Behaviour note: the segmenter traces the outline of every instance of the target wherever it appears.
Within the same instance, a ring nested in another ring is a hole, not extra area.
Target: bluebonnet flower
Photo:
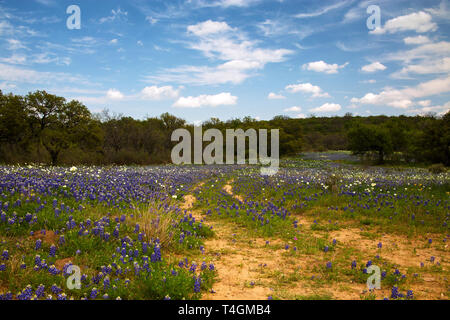
[[[357,264],[358,263],[354,260],[353,262],[352,260],[351,267],[352,269],[356,268]]]
[[[391,293],[391,298],[395,299],[399,297],[398,287],[394,286],[393,287]]]
[[[194,290],[195,294],[196,293],[200,292],[201,288],[201,280],[200,275],[199,277],[195,277]]]
[[[57,266],[52,265],[48,270],[52,275],[56,275],[60,273],[60,271],[55,267]]]
[[[35,245],[35,250],[39,250],[41,248],[42,244],[42,243],[41,239],[37,239]]]
[[[327,262],[326,267],[327,269],[331,269],[332,267],[332,262]]]
[[[90,297],[91,299],[95,299],[97,297],[98,293],[97,289],[95,287],[91,290]]]
[[[67,295],[64,293],[62,293],[57,296],[57,300],[67,300]]]
[[[44,290],[45,292],[45,286],[41,284],[37,289],[36,288],[35,294],[37,297],[38,298],[44,297],[45,293]]]
[[[2,253],[2,260],[5,261],[9,259],[9,254],[8,250],[5,249]]]
[[[406,298],[409,299],[413,299],[414,298],[413,291],[412,290],[408,290],[407,293]]]
[[[53,244],[50,248],[49,256],[54,257],[55,257],[56,253],[56,246],[54,245]]]

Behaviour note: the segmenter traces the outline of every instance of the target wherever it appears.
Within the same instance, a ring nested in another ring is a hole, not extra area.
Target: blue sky
[[[441,114],[450,109],[450,6],[447,0],[310,1],[294,0],[132,0],[128,1],[110,0],[0,0],[0,90],[21,94],[36,90],[43,90],[72,99],[80,100],[94,113],[106,108],[111,111],[138,118],[169,112],[194,123],[216,117],[223,120],[247,116],[259,119],[270,119],[277,115],[296,117],[343,115],[348,112],[360,115],[412,115],[430,112]],[[68,29],[66,23],[70,15],[65,12],[70,5],[78,5],[81,13],[81,29]],[[371,4],[380,7],[381,24],[374,29],[366,26],[371,14],[366,11]]]

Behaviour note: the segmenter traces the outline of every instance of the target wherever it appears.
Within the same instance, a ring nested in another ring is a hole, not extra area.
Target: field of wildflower
[[[450,173],[434,174],[419,168],[365,167],[309,158],[283,160],[278,175],[261,176],[259,168],[250,166],[162,166],[140,167],[86,167],[0,166],[0,300],[139,299],[388,299],[450,299],[449,262]],[[381,272],[380,289],[369,290],[367,284],[370,266],[378,266]],[[70,288],[75,266],[80,270],[80,287]]]

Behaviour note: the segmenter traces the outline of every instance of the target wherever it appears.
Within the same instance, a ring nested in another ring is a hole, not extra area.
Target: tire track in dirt
[[[250,242],[239,238],[246,235],[246,229],[223,221],[219,222],[208,220],[208,225],[212,226],[215,233],[215,238],[205,240],[205,259],[210,259],[214,264],[218,273],[217,281],[213,284],[213,291],[206,294],[201,298],[205,300],[265,300],[274,292],[269,288],[270,280],[266,275],[279,266],[283,253],[281,241],[271,241],[271,244],[279,243],[279,249],[268,248],[265,239],[259,238],[252,239]],[[201,214],[198,210],[193,210],[193,206],[196,200],[195,196],[189,194],[184,197],[184,202],[181,208],[185,210],[199,221],[204,220]],[[232,181],[229,181],[224,190],[238,200],[243,201],[242,197],[237,195],[233,195],[231,185]]]

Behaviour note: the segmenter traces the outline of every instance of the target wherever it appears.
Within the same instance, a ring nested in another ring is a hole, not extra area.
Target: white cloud
[[[429,107],[431,104],[431,100],[421,100],[423,101],[418,101],[417,104],[423,107]]]
[[[321,60],[322,61],[311,62],[303,65],[303,69],[304,69],[317,72],[322,72],[328,74],[334,74],[338,73],[338,70],[344,68],[348,65],[348,63],[342,64],[344,65],[333,64],[329,64]]]
[[[117,44],[118,43],[118,39],[113,39],[108,43],[113,44]]]
[[[372,73],[378,71],[382,71],[388,68],[379,62],[373,62],[372,64],[366,65],[361,68],[362,71],[368,73]]]
[[[147,21],[152,25],[156,24],[159,20],[154,18],[150,16],[148,16],[144,19]]]
[[[430,13],[434,16],[440,19],[446,20],[450,20],[450,10],[447,8],[448,0],[442,0],[440,4],[439,8],[432,8],[426,9],[424,10]]]
[[[342,108],[340,104],[328,103],[326,103],[321,106],[310,110],[312,112],[332,112],[341,110]]]
[[[450,67],[449,62],[450,42],[444,41],[430,43],[431,42],[416,46],[411,49],[401,51],[388,54],[383,57],[384,60],[398,61],[403,64],[403,68],[391,75],[394,78],[409,78],[411,74],[433,74],[448,73]]]
[[[26,47],[20,40],[14,39],[8,39],[7,41],[9,45],[8,48],[9,50],[13,50],[26,49]]]
[[[323,7],[318,10],[314,12],[306,13],[300,13],[295,15],[296,18],[310,18],[320,16],[329,12],[330,11],[340,8],[347,5],[353,1],[340,1],[335,4]]]
[[[107,22],[111,22],[117,20],[121,20],[127,17],[128,13],[129,12],[123,11],[119,8],[116,10],[112,9],[111,11],[112,15],[110,16],[101,18],[99,21],[101,24]]]
[[[270,94],[269,92],[268,99],[272,100],[281,99],[285,99],[286,97],[280,94],[278,94],[271,92]]]
[[[201,37],[213,34],[221,33],[226,32],[232,30],[232,28],[225,22],[218,22],[210,20],[203,22],[193,25],[188,26],[187,30],[197,36]]]
[[[192,4],[197,7],[199,8],[206,7],[220,7],[224,8],[233,7],[247,7],[254,4],[259,2],[261,0],[218,0],[214,1],[208,0],[188,0],[187,2],[188,4]]]
[[[57,83],[66,82],[75,83],[79,85],[93,85],[84,78],[78,75],[66,73],[58,72],[43,72],[37,71],[30,69],[21,68],[14,66],[4,64],[0,63],[0,80],[12,82],[29,83],[42,85],[43,83],[47,84],[48,83],[52,84],[56,82]]]
[[[26,57],[27,56],[14,54],[13,55],[7,58],[0,58],[0,61],[6,63],[13,64],[17,64],[21,65],[25,64],[27,60]]]
[[[137,45],[142,46],[144,45],[142,41],[140,40],[138,40],[137,43]]]
[[[263,69],[267,63],[276,63],[284,61],[288,55],[294,52],[286,49],[265,49],[257,47],[258,41],[249,40],[245,35],[230,27],[224,22],[216,22],[208,21],[187,27],[190,35],[195,36],[195,40],[188,42],[189,48],[200,52],[209,59],[223,61],[222,63],[214,67],[208,66],[182,66],[165,69],[155,75],[147,76],[146,79],[152,82],[172,82],[201,85],[209,85],[229,83],[240,84],[248,78],[255,75],[257,71]]]
[[[442,116],[446,114],[446,113],[450,111],[450,102],[446,102],[445,104],[441,105],[433,106],[429,106],[429,105],[422,108],[416,109],[412,109],[407,112],[411,113],[423,115],[424,115],[428,113],[437,113],[437,115]]]
[[[299,114],[298,115],[297,113],[296,118],[303,119],[308,117],[304,114],[302,113],[301,113]]]
[[[115,89],[109,89],[107,92],[106,96],[108,99],[115,100],[122,100],[124,97],[124,95],[119,91]]]
[[[295,93],[299,92],[308,93],[312,94],[312,97],[316,98],[321,97],[330,97],[328,93],[322,91],[322,89],[318,86],[313,85],[310,83],[299,83],[301,84],[287,85],[285,89],[290,92]]]
[[[418,11],[420,12],[413,13],[406,15],[397,17],[387,21],[383,27],[370,31],[371,34],[375,34],[394,33],[404,31],[414,31],[418,33],[432,32],[437,30],[437,24],[432,21],[432,16],[424,11]]]
[[[202,95],[195,97],[190,96],[188,97],[180,97],[173,105],[174,107],[185,108],[198,108],[207,106],[216,107],[222,105],[236,105],[238,98],[235,96],[233,96],[229,93],[226,92],[215,95]]]
[[[13,90],[17,88],[18,87],[14,84],[6,82],[0,82],[0,89],[4,91],[9,90]]]
[[[286,109],[283,110],[286,112],[299,112],[303,109],[302,108],[298,106],[294,106]]]
[[[450,76],[444,78],[440,78],[421,83],[415,87],[411,87],[400,90],[391,88],[387,88],[378,94],[368,93],[361,98],[352,98],[350,102],[360,104],[383,105],[387,105],[392,107],[405,109],[414,105],[413,100],[449,92],[450,90]]]
[[[416,45],[428,43],[430,42],[430,40],[429,38],[425,36],[419,35],[420,36],[412,37],[408,37],[404,38],[404,43],[410,45]]]
[[[31,57],[31,62],[33,63],[42,64],[55,63],[58,65],[63,65],[67,66],[71,64],[72,61],[70,57],[60,57],[52,53],[46,52],[44,53],[37,54]]]
[[[393,77],[397,77],[401,78],[402,76],[406,76],[411,73],[420,74],[431,74],[450,73],[450,57],[439,59],[433,59],[425,60],[418,64],[412,64],[405,67],[400,70],[400,71],[393,74]]]
[[[143,100],[144,99],[153,100],[174,99],[178,98],[180,89],[175,89],[171,86],[164,86],[160,87],[154,86],[149,86],[144,88],[141,92]]]

